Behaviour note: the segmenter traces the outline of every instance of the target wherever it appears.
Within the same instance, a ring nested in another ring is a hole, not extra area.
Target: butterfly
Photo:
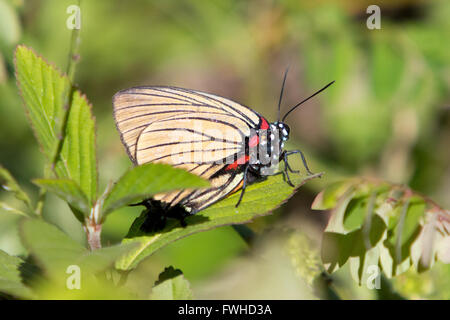
[[[150,163],[166,163],[209,180],[211,187],[193,190],[188,189],[156,195],[136,205],[145,205],[149,214],[157,215],[164,225],[166,217],[178,218],[184,226],[184,217],[193,214],[234,193],[241,190],[236,207],[241,203],[247,186],[264,178],[268,175],[281,173],[273,171],[281,160],[286,164],[282,173],[289,184],[293,186],[288,173],[296,173],[288,163],[288,156],[295,154],[299,155],[308,174],[312,174],[308,167],[303,153],[299,150],[286,151],[283,146],[289,138],[290,128],[285,122],[286,117],[299,106],[330,86],[334,81],[294,106],[280,119],[281,104],[287,73],[285,72],[278,105],[278,120],[272,123],[255,111],[241,104],[220,96],[200,91],[168,86],[150,86],[134,87],[117,92],[113,98],[113,112],[116,126],[129,157],[135,165]]]

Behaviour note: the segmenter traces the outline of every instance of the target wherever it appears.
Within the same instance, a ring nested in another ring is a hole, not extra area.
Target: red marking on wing
[[[236,169],[238,166],[239,165],[247,163],[249,160],[249,156],[247,155],[245,155],[239,158],[234,162],[226,167],[225,170],[229,170]]]
[[[257,146],[259,142],[259,138],[258,135],[255,135],[251,137],[249,141],[249,147],[251,148]]]
[[[269,125],[267,121],[262,117],[261,118],[261,125],[260,129],[267,130],[269,127]]]

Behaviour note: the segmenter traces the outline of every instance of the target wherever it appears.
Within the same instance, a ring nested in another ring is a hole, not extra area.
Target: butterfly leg
[[[283,160],[285,163],[286,169],[290,171],[292,173],[298,173],[301,171],[297,170],[293,170],[289,164],[288,159],[288,154],[289,156],[288,152],[285,151],[283,154]]]
[[[298,154],[300,155],[304,166],[306,170],[309,175],[313,175],[313,174],[310,170],[307,164],[306,159],[303,153],[299,150],[294,150],[290,151],[285,151],[283,154],[283,159],[286,165],[287,169],[294,173],[298,173],[300,171],[293,171],[288,162],[288,156],[294,154]]]
[[[284,169],[284,170],[276,172],[277,173],[272,174],[272,176],[278,175],[282,174],[283,176],[283,180],[290,185],[290,186],[295,187],[291,181],[289,175],[287,168],[286,166]]]
[[[148,209],[152,208],[151,207],[151,200],[149,199],[145,199],[147,200],[144,200],[138,203],[129,204],[128,206],[144,206]]]
[[[250,166],[249,164],[246,164],[244,171],[243,182],[242,191],[241,191],[239,199],[235,206],[237,208],[242,200],[245,192],[245,190],[247,186],[248,177],[247,177]]]
[[[284,180],[290,185],[290,186],[295,187],[295,186],[290,179],[289,174],[288,167],[289,169],[289,167],[286,161],[285,160],[286,165],[283,171],[282,172]]]

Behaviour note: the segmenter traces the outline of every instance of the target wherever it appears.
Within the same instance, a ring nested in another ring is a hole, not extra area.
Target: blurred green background
[[[246,1],[232,0],[190,1],[186,0],[122,1],[97,0],[81,2],[81,59],[76,71],[75,82],[91,101],[96,118],[100,182],[103,186],[119,177],[131,164],[117,134],[112,116],[111,98],[116,91],[136,85],[170,85],[202,90],[224,96],[254,108],[271,120],[275,119],[277,102],[284,70],[290,66],[283,104],[283,111],[332,80],[337,80],[333,86],[290,116],[287,121],[291,128],[291,147],[303,149],[313,171],[326,171],[324,178],[307,184],[285,205],[272,216],[255,221],[250,227],[259,232],[285,225],[300,229],[314,239],[319,239],[326,222],[327,214],[309,210],[313,198],[322,187],[341,177],[360,175],[380,177],[393,182],[404,183],[429,196],[445,208],[450,207],[450,1],[375,1],[363,0],[327,1],[262,0]],[[37,197],[37,190],[29,180],[42,176],[43,159],[27,121],[14,78],[13,53],[15,45],[23,42],[64,71],[67,64],[71,30],[66,28],[66,8],[77,1],[35,0],[0,0],[0,163],[8,169],[28,191]],[[198,234],[172,244],[145,261],[140,268],[149,278],[147,285],[152,283],[164,266],[173,265],[182,270],[202,297],[228,297],[225,283],[230,284],[229,273],[238,273],[249,266],[239,261],[250,258],[247,246],[230,226],[215,230]],[[85,242],[82,228],[62,201],[49,194],[43,214],[80,242]],[[426,285],[419,284],[406,274],[394,283],[400,291],[407,291],[410,297],[429,297],[445,295],[432,280],[450,271],[447,267],[438,266],[420,279],[429,279]],[[115,244],[124,236],[133,220],[140,212],[140,208],[127,208],[113,213],[106,222],[103,233],[104,244]],[[0,248],[11,254],[25,254],[18,240],[15,216],[0,212]],[[336,277],[335,287],[342,297],[353,298],[375,297],[375,293],[356,287],[344,269]],[[381,30],[368,30],[366,7],[375,3],[381,7]],[[4,195],[0,193],[0,200],[13,201]],[[242,297],[256,297],[244,291]],[[265,246],[269,253],[274,244]]]

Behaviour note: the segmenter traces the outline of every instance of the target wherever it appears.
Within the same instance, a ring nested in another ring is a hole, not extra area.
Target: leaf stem
[[[68,60],[68,63],[66,72],[71,84],[73,84],[76,66],[78,64],[80,57],[79,53],[80,37],[80,30],[82,29],[78,29],[74,28],[72,32],[71,39],[71,43]],[[78,2],[80,6],[80,1],[78,1]]]
[[[38,217],[42,217],[42,212],[46,196],[46,192],[48,191],[44,188],[40,188],[39,190],[39,194],[38,199],[36,203],[35,209],[34,211]],[[46,177],[50,175],[50,169],[48,164],[47,163],[44,169],[44,176]]]
[[[42,216],[43,205],[44,205],[46,194],[46,189],[40,187],[38,200],[36,204],[35,211],[36,215],[41,216]]]

